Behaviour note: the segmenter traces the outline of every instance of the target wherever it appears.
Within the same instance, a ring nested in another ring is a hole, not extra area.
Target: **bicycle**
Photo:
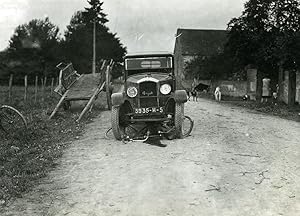
[[[123,134],[122,142],[126,143],[136,141],[145,142],[149,138],[157,136],[163,136],[168,139],[171,140],[175,138],[175,127],[168,127],[166,124],[165,128],[160,128],[164,130],[158,132],[158,134],[152,135],[151,135],[148,127],[147,126],[143,126],[139,128],[128,125],[124,130],[125,134]],[[182,138],[186,138],[186,137],[190,136],[194,126],[194,121],[188,116],[184,116],[182,122],[182,129],[181,127],[182,133]],[[113,139],[112,128],[110,128],[106,131],[105,135],[105,139]]]
[[[194,127],[194,121],[190,118],[192,117],[186,116],[184,116],[182,127],[182,130],[183,138],[190,136],[191,133]]]
[[[13,107],[6,105],[2,105],[0,108],[0,129],[6,134],[11,134],[22,130],[22,131],[27,129],[27,123],[24,116],[16,109]]]

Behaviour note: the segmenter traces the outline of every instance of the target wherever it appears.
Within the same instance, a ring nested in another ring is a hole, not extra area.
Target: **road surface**
[[[203,215],[230,216],[236,215],[251,216],[272,216],[277,215],[300,216],[300,127],[299,123],[257,113],[238,107],[233,107],[227,104],[201,99],[197,102],[187,102],[185,112],[195,120],[195,127],[191,135],[187,138],[179,140],[162,140],[168,146],[164,148],[143,143],[130,143],[126,144],[110,139],[106,139],[104,135],[106,130],[110,127],[110,113],[106,110],[93,122],[87,126],[86,133],[78,140],[72,143],[61,159],[57,168],[50,173],[48,177],[42,180],[40,184],[22,198],[18,199],[8,207],[2,210],[1,215],[26,216],[38,215],[103,216],[109,215],[150,216],[162,215],[171,216],[199,216]]]

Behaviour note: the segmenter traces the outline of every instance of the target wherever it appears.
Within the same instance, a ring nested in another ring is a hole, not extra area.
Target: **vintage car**
[[[174,58],[172,54],[168,53],[155,53],[151,54],[129,54],[125,56],[124,63],[124,85],[121,92],[112,94],[111,100],[112,104],[111,117],[112,130],[115,138],[121,140],[125,136],[129,136],[135,138],[147,135],[154,136],[163,134],[168,138],[182,138],[182,125],[184,114],[184,104],[187,100],[187,94],[185,90],[178,90],[176,87],[176,78],[174,72]]]

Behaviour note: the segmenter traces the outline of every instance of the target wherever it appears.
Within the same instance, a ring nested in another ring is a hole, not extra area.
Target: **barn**
[[[187,29],[179,28],[176,33],[176,37],[174,51],[175,73],[178,79],[184,88],[189,89],[193,82],[193,77],[189,76],[185,71],[185,66],[187,62],[198,56],[203,58],[207,58],[215,54],[222,52],[225,44],[227,40],[227,30],[194,29]]]

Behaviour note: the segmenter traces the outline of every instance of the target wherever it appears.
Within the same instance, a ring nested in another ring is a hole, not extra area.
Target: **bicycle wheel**
[[[19,131],[24,130],[27,128],[27,124],[25,119],[23,115],[16,109],[10,106],[4,105],[0,108],[1,117],[0,115],[0,119],[3,130],[7,132],[8,133],[13,133]]]
[[[188,116],[184,116],[182,124],[182,136],[185,137],[189,136],[193,128],[194,124],[193,120]]]
[[[114,139],[114,135],[112,131],[112,128],[110,128],[106,130],[105,134],[105,138],[109,140],[110,140]]]

